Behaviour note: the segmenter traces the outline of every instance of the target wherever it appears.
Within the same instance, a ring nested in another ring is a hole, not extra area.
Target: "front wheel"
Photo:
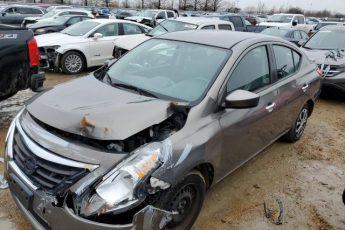
[[[192,171],[185,176],[182,181],[170,189],[164,194],[162,194],[159,205],[162,209],[179,213],[174,215],[172,221],[167,224],[166,229],[183,230],[189,230],[193,225],[201,210],[205,195],[206,191],[206,183],[204,178],[200,172],[196,171]]]
[[[309,107],[306,103],[300,112],[296,120],[294,125],[284,137],[283,137],[285,141],[290,142],[295,142],[300,139],[304,132],[304,130],[306,126],[309,115]]]
[[[85,62],[84,58],[79,52],[73,51],[69,51],[62,56],[61,61],[61,68],[64,73],[69,74],[77,74],[83,71],[86,65]]]

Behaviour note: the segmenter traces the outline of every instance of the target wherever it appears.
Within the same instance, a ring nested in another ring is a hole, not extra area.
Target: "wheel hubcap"
[[[308,116],[308,110],[305,108],[304,108],[299,115],[298,120],[297,118],[296,128],[295,133],[296,131],[296,136],[299,137],[301,136],[305,128],[307,122]]]
[[[72,73],[75,73],[81,70],[82,66],[82,60],[78,55],[72,54],[68,56],[67,56],[65,60],[65,66],[68,71]]]
[[[170,203],[169,208],[171,211],[175,211],[179,213],[178,214],[173,216],[173,220],[170,222],[169,227],[173,227],[178,225],[184,221],[189,215],[191,213],[192,213],[193,208],[193,204],[195,203],[196,194],[195,190],[192,185],[186,185],[179,190],[173,198],[171,202]]]

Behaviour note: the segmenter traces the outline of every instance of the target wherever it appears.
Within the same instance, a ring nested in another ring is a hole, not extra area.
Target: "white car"
[[[143,10],[145,11],[141,11],[138,15],[124,18],[126,20],[137,22],[150,26],[154,26],[158,23],[162,22],[163,20],[168,19],[177,18],[177,17],[176,13],[172,10]]]
[[[79,73],[86,68],[90,67],[103,65],[105,61],[113,57],[113,53],[114,41],[120,37],[128,35],[147,33],[152,28],[138,23],[114,19],[93,19],[80,22],[73,25],[58,33],[53,33],[35,36],[40,51],[41,63],[41,68],[48,69],[61,70],[67,74],[74,74]]]
[[[275,27],[296,27],[303,30],[308,33],[313,27],[314,26],[306,24],[306,20],[304,15],[300,14],[274,14],[268,18],[266,22],[259,23],[260,26]]]
[[[202,29],[221,30],[235,30],[233,23],[223,20],[213,18],[193,17],[180,17],[176,19],[169,19],[165,20],[159,24],[147,34],[140,34],[129,37],[125,37],[117,39],[114,43],[114,57],[118,58],[124,54],[128,51],[152,37],[160,35],[169,32],[197,29],[196,30]]]
[[[24,27],[30,24],[36,23],[36,22],[48,19],[49,20],[52,18],[56,18],[60,16],[71,15],[80,15],[87,16],[93,18],[94,18],[94,15],[89,11],[77,9],[56,9],[58,10],[54,10],[50,11],[42,16],[42,17],[25,17],[22,23],[22,27]]]

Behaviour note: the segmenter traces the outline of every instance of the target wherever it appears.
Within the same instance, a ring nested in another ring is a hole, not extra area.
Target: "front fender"
[[[84,47],[81,45],[82,46],[74,45],[70,45],[66,46],[62,46],[55,50],[58,54],[60,58],[61,56],[69,51],[76,51],[82,53],[84,56],[88,67],[89,65],[89,52],[88,47]]]

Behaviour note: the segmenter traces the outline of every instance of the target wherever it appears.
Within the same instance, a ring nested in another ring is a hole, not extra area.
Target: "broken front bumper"
[[[57,52],[56,51],[57,47],[39,47],[40,57],[40,68],[45,70],[49,69],[54,70],[58,70],[59,64],[59,60],[60,54]]]
[[[345,73],[342,73],[331,77],[327,77],[327,76],[323,79],[322,84],[322,85],[324,88],[328,88],[335,89],[344,93],[345,93]]]
[[[110,229],[115,230],[119,229],[124,230],[131,229],[144,230],[149,229],[156,230],[163,229],[172,219],[172,213],[151,206],[147,206],[137,213],[135,215],[132,223],[123,225],[113,225],[96,222],[77,216],[73,211],[65,205],[58,207],[54,204],[54,198],[41,191],[31,189],[21,177],[25,178],[25,176],[15,164],[14,162],[10,161],[8,165],[7,175],[9,186],[12,196],[17,206],[29,221],[33,225],[35,229],[41,230],[48,229],[69,229],[72,225],[74,229],[86,229],[90,230],[103,229]]]

